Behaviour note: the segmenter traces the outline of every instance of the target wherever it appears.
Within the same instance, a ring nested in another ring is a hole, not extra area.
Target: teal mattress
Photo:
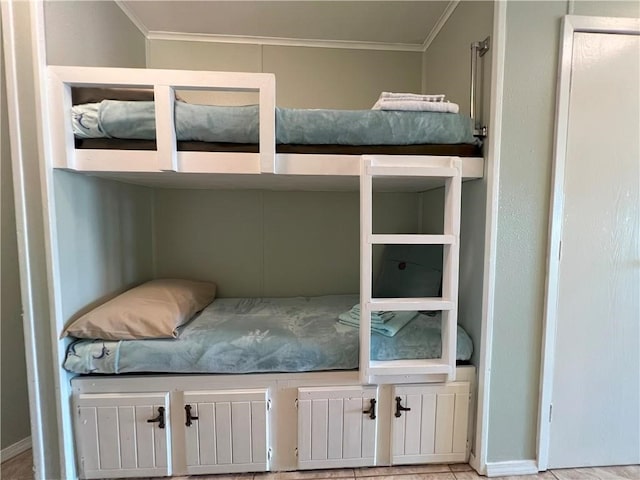
[[[276,144],[319,145],[399,145],[438,144],[464,144],[479,145],[480,141],[474,137],[472,121],[468,116],[450,113],[402,111],[363,110],[299,109],[275,108]],[[231,107],[191,104],[183,102],[175,102],[175,128],[178,141],[223,142],[242,144],[257,144],[259,136],[259,110],[257,105]],[[72,120],[74,135],[79,138],[105,138],[147,140],[155,140],[155,102],[104,100],[99,103],[75,105],[72,111]]]
[[[337,323],[338,315],[348,310],[359,301],[358,295],[332,295],[317,297],[272,298],[237,298],[217,299],[187,324],[179,328],[179,338],[117,341],[91,340],[75,340],[68,347],[64,367],[69,371],[82,374],[113,374],[143,372],[170,373],[205,373],[228,374],[279,372],[301,372],[357,369],[359,361],[359,329]],[[372,359],[377,360],[439,358],[441,354],[440,313],[433,315],[419,314],[393,337],[386,337],[373,333],[371,339]],[[471,338],[458,326],[457,360],[464,361],[470,359],[473,349]]]

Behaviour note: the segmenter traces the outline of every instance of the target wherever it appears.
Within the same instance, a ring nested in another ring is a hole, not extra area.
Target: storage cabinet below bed
[[[377,427],[377,387],[344,386],[342,387],[318,387],[298,389],[298,468],[303,469],[366,466],[374,465]]]
[[[358,371],[317,372],[298,374],[270,374],[179,376],[86,376],[73,379],[75,444],[80,478],[156,477],[203,474],[301,470],[467,461],[471,434],[472,398],[475,370],[472,366],[457,367],[456,383],[358,385]],[[161,391],[165,385],[171,385],[171,391]],[[241,383],[249,388],[236,388]]]
[[[437,385],[410,385],[394,386],[392,396],[393,403],[392,430],[392,464],[402,464],[441,462],[456,462],[467,461],[468,420],[470,397],[470,384],[465,381]]]
[[[75,424],[76,441],[82,478],[94,478],[140,476],[164,476],[170,474],[171,456],[171,435],[170,426],[167,421],[169,413],[169,392],[152,393],[82,394],[76,397],[75,406],[77,416]]]
[[[268,467],[267,430],[267,389],[256,389],[254,390],[236,390],[199,392],[191,391],[184,392],[185,434],[187,472],[191,474],[266,471]]]
[[[80,394],[75,397],[76,419],[75,423],[76,443],[81,478],[109,478],[114,477],[169,476],[177,472],[195,474],[267,471],[269,457],[267,417],[268,388],[234,390],[198,391],[147,393],[100,393]]]

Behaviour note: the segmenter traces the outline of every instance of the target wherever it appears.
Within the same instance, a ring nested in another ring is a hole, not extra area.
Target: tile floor
[[[477,480],[486,478],[479,475],[466,464],[440,465],[435,464],[397,467],[379,467],[314,471],[232,475],[211,475],[184,477],[172,477],[172,480],[303,480],[339,479],[386,480],[390,479],[401,480]],[[508,477],[493,477],[499,480],[640,480],[640,465],[553,470],[535,475],[528,475]],[[3,463],[0,468],[0,480],[25,480],[33,478],[31,450],[29,450]]]

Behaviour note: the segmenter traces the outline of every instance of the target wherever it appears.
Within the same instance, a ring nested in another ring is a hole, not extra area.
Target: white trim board
[[[18,23],[16,20],[15,1],[1,1],[0,5],[2,12],[2,31],[5,67],[4,76],[7,92],[8,121],[13,179],[16,222],[19,257],[21,300],[23,308],[23,325],[27,371],[27,383],[29,398],[31,434],[30,441],[33,451],[33,460],[35,468],[35,478],[44,478],[46,464],[44,456],[45,434],[40,426],[45,423],[40,406],[44,403],[40,388],[40,373],[38,369],[40,354],[36,340],[35,301],[32,286],[32,268],[28,252],[31,230],[28,220],[28,211],[26,186],[25,155],[22,142],[22,131],[20,106],[19,73],[19,63],[20,51],[15,27]]]
[[[486,476],[491,477],[536,474],[538,473],[537,462],[534,460],[521,460],[519,461],[489,462],[486,463]]]
[[[36,112],[36,123],[38,143],[38,151],[44,225],[48,307],[51,316],[50,321],[51,338],[56,338],[63,327],[62,304],[60,288],[56,278],[60,279],[55,214],[55,199],[53,191],[53,171],[51,163],[53,158],[51,136],[53,132],[47,125],[49,110],[46,54],[45,15],[43,2],[33,2],[29,5],[31,9],[33,36],[33,69]],[[54,386],[57,394],[55,400],[59,439],[58,455],[61,478],[74,478],[76,474],[75,453],[73,449],[72,420],[71,405],[65,400],[71,396],[71,387],[68,380],[69,374],[60,368],[56,368],[53,373]],[[53,365],[61,365],[66,356],[66,346],[60,342],[53,342],[51,352]]]
[[[422,51],[425,53],[431,44],[435,39],[450,17],[453,13],[460,2],[460,0],[451,0],[434,26],[434,28],[430,31],[422,45]]]
[[[504,76],[504,69],[506,42],[506,24],[507,2],[495,2],[492,41],[491,105],[489,118],[491,134],[488,140],[485,164],[485,174],[487,181],[486,220],[483,291],[482,329],[479,348],[480,352],[478,371],[475,449],[470,460],[471,466],[482,475],[486,472],[487,464],[489,433],[490,378],[492,354],[496,267],[495,263],[498,233],[499,178]]]
[[[0,463],[4,463],[4,462],[9,460],[30,449],[32,445],[31,436],[29,436],[1,450],[0,451]]]
[[[124,1],[120,0],[113,0],[116,4],[145,37],[148,38],[149,31],[144,24],[138,17],[129,7]]]
[[[340,41],[334,40],[300,39],[276,37],[242,36],[210,34],[194,34],[177,32],[155,31],[150,31],[146,37],[150,40],[163,40],[178,41],[224,43],[281,46],[343,49],[362,50],[382,50],[423,52],[423,46],[418,44],[384,43],[372,42]]]
[[[567,15],[563,18],[562,35],[559,58],[555,121],[555,136],[554,141],[552,190],[549,215],[550,220],[549,225],[545,298],[542,340],[537,449],[538,469],[542,471],[548,468],[550,433],[549,413],[551,409],[557,321],[557,306],[559,282],[559,254],[563,215],[564,197],[564,171],[566,159],[572,55],[573,49],[573,37],[575,32],[633,34],[640,35],[640,19],[579,16]]]

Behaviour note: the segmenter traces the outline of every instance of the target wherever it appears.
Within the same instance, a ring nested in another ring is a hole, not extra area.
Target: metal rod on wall
[[[474,122],[474,135],[484,137],[487,133],[486,127],[481,125],[480,119],[476,118],[477,114],[476,109],[476,91],[478,79],[478,58],[483,56],[489,51],[490,37],[486,37],[482,42],[473,42],[471,45],[471,71],[470,94],[470,115]]]

